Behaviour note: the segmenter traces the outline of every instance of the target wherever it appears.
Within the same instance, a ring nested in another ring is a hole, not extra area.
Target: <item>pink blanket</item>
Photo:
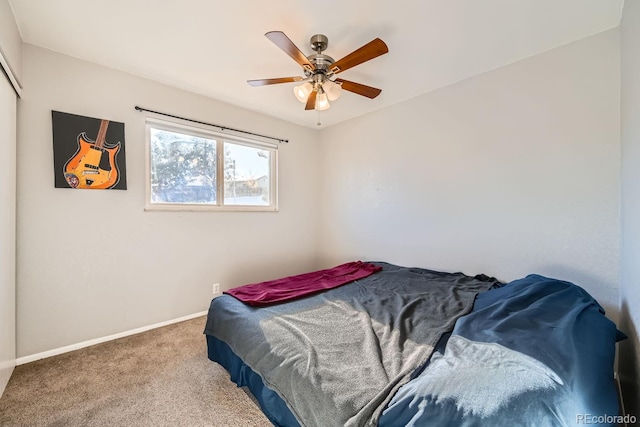
[[[303,297],[337,287],[368,276],[383,269],[373,264],[360,261],[347,263],[328,269],[283,278],[275,280],[241,286],[224,292],[251,306],[265,306]]]

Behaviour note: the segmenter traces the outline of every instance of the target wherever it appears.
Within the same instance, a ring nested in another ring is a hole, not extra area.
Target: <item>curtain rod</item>
[[[144,111],[165,116],[178,119],[200,124],[206,125],[218,128],[223,131],[228,130],[269,139],[274,140],[280,142],[289,143],[289,139],[283,139],[260,134],[247,131],[219,125],[201,121],[195,120],[174,115],[160,112],[136,106],[135,105],[135,109],[139,111]]]

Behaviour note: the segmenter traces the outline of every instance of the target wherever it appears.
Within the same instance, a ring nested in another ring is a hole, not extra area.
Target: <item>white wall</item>
[[[622,130],[621,134],[622,144],[622,219],[621,274],[620,295],[621,317],[620,327],[630,338],[620,343],[619,370],[628,412],[640,416],[640,340],[639,334],[640,328],[640,0],[627,0],[624,5],[621,29],[621,116]]]
[[[534,273],[570,280],[586,288],[604,305],[611,319],[617,320],[618,295],[619,197],[619,31],[615,29],[582,40],[324,130],[320,138],[323,146],[323,177],[321,259],[324,266],[356,258],[472,274],[485,273],[506,281]]]
[[[222,290],[249,282],[309,271],[316,267],[318,169],[315,164],[319,151],[317,132],[217,101],[25,44],[23,54],[24,94],[19,104],[18,145],[18,260],[17,353],[21,357],[177,318],[207,309],[212,295],[212,282],[220,282]],[[279,146],[279,213],[145,212],[144,115],[134,110],[135,105],[196,119],[289,139],[290,143]],[[51,110],[55,110],[124,122],[128,190],[93,191],[54,188]]]

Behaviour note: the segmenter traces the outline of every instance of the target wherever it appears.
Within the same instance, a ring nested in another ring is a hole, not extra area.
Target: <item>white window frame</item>
[[[145,210],[150,211],[243,211],[278,212],[278,145],[274,143],[259,141],[238,136],[215,130],[204,125],[189,124],[147,116],[145,120],[145,145],[146,157],[145,180],[146,184],[145,199]],[[151,203],[151,165],[150,132],[151,128],[186,134],[209,139],[216,141],[217,168],[216,173],[216,204],[166,203]],[[270,179],[269,188],[270,205],[259,206],[253,205],[224,205],[224,167],[219,167],[224,164],[224,142],[267,150],[270,154],[269,175]]]

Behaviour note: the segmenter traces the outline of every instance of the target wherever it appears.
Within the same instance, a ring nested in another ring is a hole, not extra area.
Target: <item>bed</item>
[[[604,310],[585,290],[571,283],[534,274],[506,284],[485,275],[470,276],[376,262],[363,263],[371,272],[363,277],[344,276],[346,283],[316,287],[300,295],[308,275],[294,276],[295,293],[291,300],[274,291],[274,302],[258,299],[242,302],[242,295],[223,295],[211,300],[205,331],[209,359],[222,365],[237,385],[248,387],[269,420],[276,426],[382,426],[559,426],[588,424],[615,425],[618,414],[618,399],[613,370],[616,342],[624,337],[604,314]],[[280,281],[259,289],[279,289]]]

